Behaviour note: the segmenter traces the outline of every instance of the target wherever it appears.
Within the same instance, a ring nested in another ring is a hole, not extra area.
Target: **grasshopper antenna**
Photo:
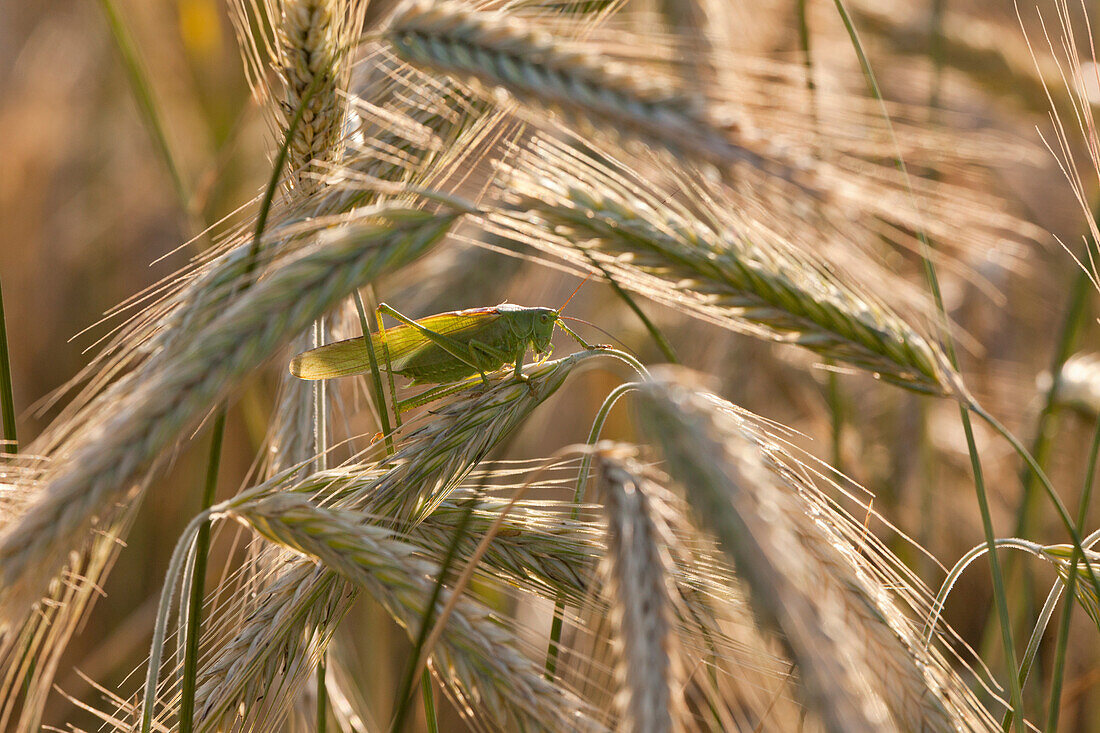
[[[602,328],[590,322],[579,318],[559,315],[559,318],[584,324],[598,331],[617,343],[622,349],[636,358],[639,358],[637,354],[621,340]]]
[[[577,293],[581,289],[591,276],[591,273],[589,273],[576,288],[567,299],[563,305],[556,311],[560,314],[566,307],[572,299]]]

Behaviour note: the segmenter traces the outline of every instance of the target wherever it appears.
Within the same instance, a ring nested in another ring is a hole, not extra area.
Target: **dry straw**
[[[390,530],[361,523],[362,517],[353,513],[320,508],[299,497],[285,494],[236,508],[232,515],[275,542],[313,558],[370,593],[414,638],[426,614],[427,604],[440,571],[439,565],[418,558],[414,547],[396,539]],[[465,704],[474,704],[503,728],[554,731],[599,729],[581,700],[543,678],[541,669],[517,649],[513,636],[495,620],[487,608],[466,597],[454,606],[432,654],[434,671]],[[447,605],[451,592],[444,590],[437,600],[436,615]]]
[[[860,553],[811,513],[797,491],[768,466],[758,449],[711,400],[676,380],[647,383],[637,400],[639,420],[647,436],[661,449],[673,479],[683,486],[699,523],[714,534],[749,588],[752,607],[763,624],[779,631],[800,672],[802,697],[830,731],[929,730],[985,730],[987,721],[969,707],[950,673],[921,651],[906,621],[884,592],[852,562]]]
[[[622,716],[621,729],[643,733],[664,733],[679,727],[682,711],[677,701],[683,682],[674,675],[680,668],[673,657],[672,600],[670,589],[671,560],[665,548],[670,544],[671,536],[646,492],[647,488],[639,466],[605,453],[598,462],[600,493],[603,498],[608,525],[608,555],[605,572],[610,581],[609,596],[618,660],[616,675],[620,688],[617,700]]]
[[[313,245],[264,272],[258,282],[241,295],[221,301],[221,314],[156,354],[87,407],[88,421],[67,441],[61,459],[42,476],[42,491],[27,513],[8,524],[0,537],[0,628],[18,626],[66,562],[70,552],[88,545],[93,528],[102,527],[131,500],[134,483],[141,485],[163,451],[173,445],[216,402],[287,341],[358,286],[419,256],[444,235],[458,215],[396,209],[379,212],[374,222],[332,231]]]

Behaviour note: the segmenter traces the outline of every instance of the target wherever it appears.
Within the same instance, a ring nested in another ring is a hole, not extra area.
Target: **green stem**
[[[1048,369],[1053,381],[1057,379],[1064,365],[1075,349],[1088,315],[1092,282],[1084,268],[1079,268],[1067,301],[1056,346]],[[1047,391],[1035,424],[1034,434],[1029,451],[1038,466],[1044,470],[1048,464],[1054,443],[1060,410],[1056,400],[1056,392],[1053,382],[1051,389]],[[1022,491],[1017,510],[1013,537],[1029,537],[1040,507],[1039,477],[1026,461],[1020,472]],[[1017,559],[1009,557],[1004,564],[1006,576],[1023,584],[1019,594],[1028,604],[1032,597],[1033,573],[1030,564],[1019,565]],[[1031,625],[1031,610],[1029,606],[1020,610],[1013,628],[1025,628]],[[1096,244],[1088,239],[1083,262],[1090,262],[1094,257]],[[1093,218],[1100,218],[1100,207],[1094,207]],[[986,621],[986,628],[992,627],[993,618]]]
[[[1035,472],[1041,486],[1054,506],[1065,529],[1071,537],[1074,550],[1079,552],[1084,558],[1083,541],[1077,526],[1070,517],[1064,505],[1045,473],[1023,446],[1003,425],[977,404],[971,404],[970,408],[1009,442],[1017,453],[1029,466],[1031,470]],[[1091,563],[1086,563],[1085,567],[1088,573],[1095,592],[1100,596],[1100,581],[1097,577]]]
[[[1001,624],[1002,638],[1010,675],[1010,690],[1013,719],[1018,730],[1025,731],[1022,706],[1022,689],[1018,675],[1019,666],[1016,654],[1003,577],[996,551],[995,538],[987,495],[982,474],[982,469],[974,439],[969,412],[965,406],[960,405],[960,412],[971,460],[977,496],[988,553],[997,610]]]
[[[932,643],[935,630],[948,598],[963,573],[974,561],[988,553],[988,549],[984,542],[980,545],[972,548],[961,557],[947,574],[932,605],[932,611],[928,620],[926,620],[923,641],[926,648]],[[1012,548],[1021,550],[1034,555],[1042,548],[1034,543],[1014,538],[1001,538],[996,541],[996,548]]]
[[[179,199],[184,205],[188,215],[192,215],[191,208],[191,195],[182,175],[176,165],[150,85],[132,38],[123,23],[113,0],[100,0],[100,4],[122,60],[137,102],[152,136],[155,145],[168,170]]]
[[[443,561],[440,565],[439,575],[426,605],[416,640],[414,642],[396,700],[396,712],[389,733],[401,733],[404,728],[410,707],[410,702],[414,692],[414,681],[424,647],[431,630],[436,607],[445,584],[447,575],[457,555],[459,545],[466,534],[473,515],[473,510],[477,501],[477,496],[472,496],[468,502]]]
[[[314,383],[313,398],[315,471],[321,472],[327,469],[327,409],[326,384],[325,380],[318,380]],[[317,697],[316,726],[318,733],[324,733],[327,725],[327,688],[326,684],[327,654],[322,650],[317,665]],[[314,322],[313,335],[313,344],[315,348],[321,346],[324,339],[324,323],[323,318]]]
[[[167,633],[168,622],[174,600],[175,584],[166,581],[162,586],[154,625],[153,636],[147,663],[143,700],[141,708],[141,733],[151,733],[157,698],[158,678],[163,658],[164,644]],[[194,545],[190,538],[197,538],[199,530],[209,519],[209,510],[200,513],[189,522],[172,553],[166,574],[166,578],[179,578]]]
[[[843,397],[840,387],[838,374],[830,368],[827,378],[827,399],[831,415],[832,448],[831,463],[833,470],[839,473],[843,474],[842,457],[842,443],[844,423],[844,410]]]
[[[194,726],[194,709],[199,653],[202,608],[205,595],[205,581],[208,561],[210,540],[210,522],[203,522],[199,528],[196,541],[196,550],[189,601],[179,720],[179,733],[191,733]],[[204,511],[213,505],[215,496],[226,422],[226,412],[224,408],[218,411],[213,424],[207,470],[200,511]]]
[[[1077,577],[1077,563],[1083,558],[1078,550],[1074,548],[1066,584],[1065,599],[1059,628],[1053,665],[1047,723],[1044,730],[1050,733],[1056,733],[1060,712],[1060,703],[1070,627],[1074,603]],[[1098,416],[1090,450],[1086,476],[1078,506],[1077,519],[1078,526],[1083,526],[1086,520],[1095,478],[1097,458],[1100,451],[1100,416]]]
[[[397,398],[394,376],[394,371],[391,367],[387,369],[387,378],[391,402],[394,411],[393,414],[396,428],[401,428],[401,408]],[[385,335],[385,327],[380,309],[376,311],[377,328],[379,333],[383,356],[388,366],[392,364],[389,350]]]
[[[940,100],[942,92],[942,72],[944,65],[944,41],[943,26],[946,10],[947,0],[932,0],[929,29],[929,55],[933,62],[933,75],[929,98],[929,108],[934,111],[940,106]]]
[[[545,678],[552,681],[555,675],[564,623],[565,600],[560,594],[556,601],[545,664]],[[630,382],[618,386],[608,394],[594,419],[586,444],[591,447],[597,442],[611,410],[622,396],[638,387],[637,383]],[[584,497],[588,474],[591,463],[591,451],[583,454],[578,472],[577,482],[572,504],[571,519],[576,520],[579,506]]]
[[[315,470],[319,472],[327,469],[327,385],[325,380],[315,380],[313,390],[314,436]],[[314,348],[322,346],[324,339],[324,318],[315,321],[313,328],[313,340]]]
[[[289,151],[298,127],[302,121],[305,109],[320,86],[325,75],[317,74],[307,88],[285,133],[274,163],[258,212],[253,238],[248,255],[250,259],[245,275],[249,276],[253,273],[261,246],[262,238],[281,176],[289,155]]]
[[[796,9],[800,47],[803,57],[803,64],[806,71],[806,88],[815,104],[815,120],[816,118],[816,97],[814,93],[816,88],[813,78],[813,64],[811,50],[811,40],[807,10],[807,0],[797,0]]]
[[[373,395],[379,415],[380,424],[383,434],[387,455],[392,455],[395,451],[388,409],[386,404],[380,371],[376,355],[372,344],[370,323],[366,314],[366,309],[360,293],[357,289],[354,294],[354,299],[358,315],[360,320],[364,343],[366,348],[372,378],[371,383]],[[396,412],[400,408],[395,404],[394,408]]]
[[[438,733],[439,730],[435,707],[433,686],[430,672],[426,667],[421,674],[421,686],[424,702],[426,722],[429,733]]]
[[[13,454],[18,453],[18,442],[12,377],[9,354],[7,334],[3,300],[2,287],[0,287],[0,412],[2,416],[4,447],[2,452]]]
[[[661,331],[649,318],[633,299],[618,283],[610,273],[589,254],[585,251],[591,263],[600,270],[616,295],[624,302],[643,324],[669,363],[680,364],[671,345]]]
[[[1073,352],[1086,319],[1092,282],[1085,270],[1080,270],[1073,284],[1060,331],[1059,340],[1051,361],[1049,369],[1052,379],[1056,381],[1065,363]],[[1056,391],[1052,386],[1046,396],[1037,420],[1036,429],[1030,452],[1040,467],[1045,468],[1049,459],[1055,433],[1058,408],[1056,401]],[[1029,534],[1037,505],[1037,475],[1026,465],[1023,470],[1023,492],[1018,510],[1014,536],[1025,537]]]
[[[951,569],[944,581],[932,607],[932,613],[926,623],[926,629],[923,636],[925,647],[930,644],[947,598],[952,591],[964,571],[978,558],[988,553],[984,543],[967,552]],[[1025,685],[1041,641],[1047,628],[1055,606],[1066,586],[1061,580],[1056,580],[1048,595],[1024,652],[1020,667],[1021,671],[1019,679],[1021,686]],[[1048,549],[1036,543],[1016,538],[1002,538],[997,540],[997,548],[1002,549],[1017,549],[1050,562],[1051,558],[1047,554]],[[1012,710],[1007,710],[1002,720],[1002,730],[1006,733],[1011,729],[1013,717]],[[1086,542],[1090,545],[1100,539],[1100,532],[1095,532],[1086,537]]]
[[[973,469],[976,493],[982,518],[983,530],[989,554],[995,600],[1002,627],[1002,639],[1006,660],[1009,666],[1009,684],[1015,725],[1020,732],[1026,731],[1023,717],[1022,692],[1018,678],[1018,666],[1013,640],[1003,576],[996,555],[995,536],[989,511],[988,499],[968,408],[960,403],[960,413]],[[941,340],[952,367],[958,371],[958,360],[950,329],[950,324],[934,264],[931,258],[931,245],[922,228],[918,228],[917,234],[921,245],[921,255],[925,275],[941,320]],[[859,39],[858,34],[842,0],[834,0],[835,6],[848,33],[871,92],[878,102],[895,150],[899,150],[891,119],[878,83]],[[895,159],[896,166],[905,179],[909,194],[913,198],[906,164],[899,153]]]
[[[318,662],[316,677],[317,693],[316,726],[317,733],[325,733],[327,728],[327,710],[328,706],[327,697],[327,666],[326,657],[323,653]]]
[[[1058,342],[1052,355],[1049,370],[1053,380],[1057,379],[1065,363],[1075,349],[1089,310],[1091,282],[1085,270],[1080,270],[1072,285],[1059,333]],[[1060,411],[1056,401],[1056,391],[1053,385],[1047,392],[1035,423],[1034,434],[1029,451],[1038,466],[1045,469],[1050,459]],[[1038,476],[1026,462],[1020,472],[1022,491],[1017,509],[1013,537],[1029,537],[1041,506]],[[1033,614],[1031,603],[1034,574],[1030,564],[1020,562],[1016,557],[1008,557],[1003,568],[1009,581],[1020,584],[1019,594],[1025,605],[1018,610],[1013,628],[1018,629],[1030,627]],[[986,623],[983,639],[995,623],[991,614]]]

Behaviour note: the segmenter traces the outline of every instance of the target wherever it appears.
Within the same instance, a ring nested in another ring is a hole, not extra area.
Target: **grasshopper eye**
[[[543,323],[547,323],[549,320],[549,315],[545,313],[544,313],[540,315],[540,321]]]

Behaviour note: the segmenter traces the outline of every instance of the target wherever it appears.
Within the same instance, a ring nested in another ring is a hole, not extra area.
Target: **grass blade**
[[[2,286],[0,286],[0,417],[3,426],[4,452],[15,454],[18,450],[18,441],[10,359],[4,310]]]

